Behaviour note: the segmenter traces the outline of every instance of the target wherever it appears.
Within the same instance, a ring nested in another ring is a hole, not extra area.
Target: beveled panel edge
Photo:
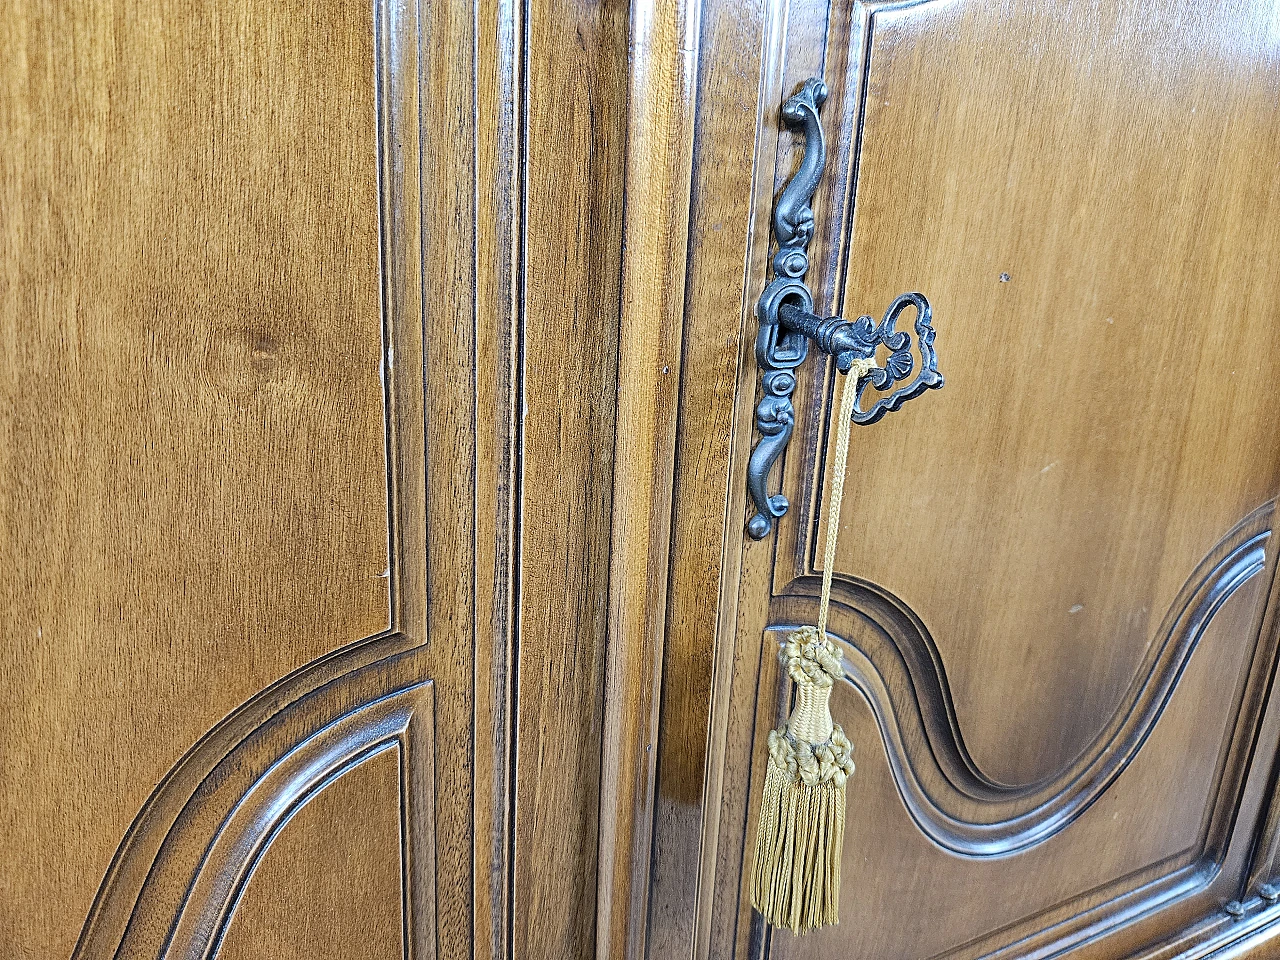
[[[1180,589],[1131,685],[1107,724],[1080,757],[1054,776],[1023,786],[1006,786],[985,777],[968,754],[955,712],[942,661],[927,628],[906,603],[875,584],[838,575],[833,581],[832,632],[840,639],[846,660],[846,678],[869,701],[877,720],[897,788],[914,821],[933,842],[962,857],[1004,856],[1035,846],[1056,835],[1097,800],[1136,756],[1161,715],[1201,637],[1215,613],[1245,583],[1265,568],[1265,544],[1270,535],[1276,501],[1270,501],[1246,517],[1213,548]],[[774,601],[773,633],[812,619],[818,586],[813,577],[803,577]]]
[[[1171,939],[1133,955],[1133,960],[1251,960],[1265,960],[1275,955],[1276,941],[1280,936],[1280,905],[1271,905],[1243,917],[1236,917],[1224,912],[1215,912]]]
[[[214,772],[256,730],[294,702],[328,684],[425,642],[425,465],[421,426],[424,406],[422,371],[422,239],[420,227],[420,84],[418,0],[376,0],[373,5],[375,110],[384,409],[388,481],[388,565],[391,629],[351,642],[290,673],[250,699],[198,740],[154,788],[123,837],[97,891],[73,951],[73,960],[115,956],[138,909],[144,886],[181,814]]]
[[[1147,960],[1184,960],[1212,956],[1264,956],[1280,933],[1280,905],[1258,896],[1256,876],[1267,861],[1254,825],[1267,806],[1275,758],[1259,744],[1274,743],[1280,727],[1280,702],[1270,695],[1280,644],[1280,604],[1275,589],[1276,543],[1260,529],[1259,516],[1266,515],[1268,527],[1276,518],[1273,500],[1257,510],[1233,530],[1197,570],[1230,568],[1229,555],[1253,553],[1269,579],[1255,615],[1255,645],[1228,731],[1199,842],[1191,848],[1106,883],[991,934],[945,951],[939,958],[1045,960],[1079,952],[1086,956],[1130,956]],[[773,686],[781,692],[780,705],[787,702],[785,677],[768,670],[776,683],[762,683],[757,725],[761,730],[782,720],[782,707],[774,718],[762,704],[774,704]],[[850,669],[847,679],[868,702],[882,731],[886,728],[874,696],[862,685],[867,673]],[[772,932],[753,922],[751,939],[744,944],[747,956],[762,956]],[[761,648],[762,677],[779,634],[788,627],[775,625],[766,631]],[[1229,594],[1260,572],[1257,568],[1243,578],[1227,576],[1219,581]],[[840,617],[869,621],[865,612],[843,604]],[[845,642],[845,650],[870,665],[870,659]],[[796,586],[818,590],[808,577]],[[1210,605],[1215,611],[1228,597],[1220,596]],[[1192,593],[1202,593],[1213,583],[1211,578]],[[903,794],[890,758],[895,787]],[[755,790],[747,821],[755,814]],[[1209,620],[1204,618],[1194,633],[1202,632]],[[1255,880],[1245,878],[1251,862]]]
[[[155,788],[126,833],[100,886],[72,955],[75,960],[115,956],[142,896],[142,889],[180,816],[215,770],[256,730],[294,702],[329,683],[405,650],[413,641],[401,634],[393,632],[362,640],[298,670],[249,701],[201,738]]]
[[[373,0],[375,119],[376,129],[380,283],[388,497],[389,567],[393,629],[416,642],[425,641],[426,609],[426,455],[423,422],[425,417],[423,263],[421,154],[423,77],[420,48],[422,30],[418,0]]]
[[[402,940],[407,958],[420,956],[424,935],[434,927],[429,897],[421,914],[409,892],[419,885],[410,868],[430,869],[430,853],[415,848],[427,836],[417,819],[435,803],[430,794],[415,796],[404,777],[411,751],[422,768],[430,772],[432,683],[421,679],[354,708],[312,732],[273,762],[239,797],[210,841],[181,906],[162,956],[208,958],[216,955],[239,902],[257,866],[289,819],[329,784],[368,759],[388,749],[397,749],[403,774],[400,786],[402,895],[404,908]],[[305,700],[293,705],[281,719],[292,727],[309,706]],[[411,742],[410,726],[415,717],[425,717],[429,722],[418,725],[425,742]]]
[[[431,681],[423,679],[421,650],[364,666],[313,690],[247,734],[203,779],[168,830],[136,896],[126,928],[118,944],[104,944],[99,956],[211,957],[216,950],[222,930],[257,857],[280,824],[321,785],[379,745],[396,741],[406,753],[405,734],[416,713],[430,712]],[[411,817],[408,812],[416,799],[406,797],[402,821],[406,828],[401,844],[428,848],[404,859],[405,869],[430,874],[432,857],[428,810]],[[430,937],[430,930],[413,929],[408,941],[421,943]],[[422,876],[408,875],[405,882],[420,889]],[[428,913],[417,919],[420,924],[432,920]]]

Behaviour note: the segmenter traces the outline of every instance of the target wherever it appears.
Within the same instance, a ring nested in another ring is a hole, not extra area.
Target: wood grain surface
[[[627,7],[622,3],[551,2],[531,10],[527,40],[531,67],[525,92],[522,359],[519,657],[516,695],[513,896],[513,948],[520,957],[588,957],[594,953],[605,654],[615,418],[623,198],[620,188],[625,163]]]
[[[223,960],[252,960],[267,955],[287,960],[312,960],[317,957],[345,960],[403,958],[401,897],[400,758],[393,748],[374,755],[327,787],[284,826],[246,888],[217,954]],[[328,874],[323,883],[296,871],[297,863],[314,863]]]
[[[779,687],[767,625],[802,622],[814,615],[830,379],[821,361],[802,368],[796,435],[778,481],[793,505],[774,542],[741,546],[742,469],[751,444],[756,371],[744,344],[732,421],[705,402],[724,357],[688,336],[681,376],[705,401],[681,410],[677,468],[666,662],[708,664],[715,682],[664,684],[649,940],[695,956],[1042,956],[1068,947],[1085,957],[1189,955],[1244,939],[1276,915],[1257,894],[1276,844],[1248,868],[1275,748],[1274,706],[1264,705],[1277,642],[1269,601],[1276,549],[1263,524],[1258,558],[1186,649],[1186,667],[1174,673],[1178,605],[1231,530],[1279,493],[1275,397],[1274,281],[1264,265],[1275,257],[1276,74],[1266,11],[1244,2],[1210,10],[1176,2],[1094,16],[1031,1],[1017,4],[774,4],[720,21],[702,45],[722,31],[735,43],[703,58],[699,92],[735,90],[708,125],[758,109],[760,127],[777,128],[776,106],[809,75],[824,74],[832,94],[822,113],[832,155],[818,196],[813,285],[821,312],[878,313],[900,292],[920,289],[932,299],[946,386],[854,436],[836,575],[850,585],[834,628],[847,639],[853,689],[839,708],[858,729],[841,928],[798,940],[770,933],[751,915],[740,880],[753,821],[751,772],[787,688]],[[721,282],[687,288],[686,328],[754,300],[764,282],[769,202],[796,167],[792,137],[769,138],[756,129],[753,156],[729,164],[733,147],[709,133],[693,171],[694,215],[723,226],[765,184],[748,234],[699,229],[687,273]],[[960,748],[928,804],[974,775],[973,792],[947,810],[994,825],[1019,795],[1065,804],[1090,782],[1081,770],[1123,767],[1094,803],[1053,838],[993,862],[943,852],[931,842],[905,776],[947,756],[947,736]],[[1134,753],[1115,732],[1143,690],[1172,689]],[[925,632],[884,636],[865,584],[911,609]],[[894,652],[906,664],[936,659],[945,687],[895,679]],[[702,505],[695,476],[725,476],[729,506]],[[689,621],[710,625],[720,609],[716,646],[693,653]],[[728,460],[702,461],[718,425],[733,424]],[[688,542],[705,542],[696,574],[682,576],[676,560]],[[1244,918],[1233,934],[1223,907],[1239,897]],[[700,829],[698,880],[683,869]],[[711,194],[710,185],[737,177],[736,189]],[[741,291],[722,279],[746,272]]]
[[[1280,740],[1274,503],[1280,491],[1274,262],[1280,254],[1280,85],[1273,11],[1261,0],[1076,9],[1041,0],[927,2],[522,0],[341,2],[41,0],[0,16],[0,185],[4,235],[0,359],[0,592],[7,617],[0,664],[0,953],[6,957],[257,956],[559,958],[1138,957],[1270,956],[1280,924],[1275,753]],[[812,287],[821,312],[876,313],[907,289],[931,297],[946,387],[854,435],[831,620],[847,661],[834,709],[855,742],[840,927],[798,939],[766,929],[744,895],[763,744],[790,695],[774,657],[779,633],[815,614],[832,373],[816,356],[800,369],[795,437],[775,478],[793,505],[772,540],[744,542],[745,468],[755,434],[754,302],[768,274],[771,204],[800,157],[776,116],[781,101],[811,75],[826,77],[829,168],[817,193]]]
[[[1279,79],[1250,48],[1264,43],[1253,3],[1206,8],[1170,2],[1138,12],[1114,8],[1085,24],[1049,5],[1029,4],[998,11],[976,5],[930,5],[876,18],[844,301],[853,312],[875,311],[904,289],[922,289],[933,299],[948,386],[857,437],[836,569],[875,581],[896,593],[930,625],[947,669],[959,721],[976,766],[998,782],[1021,785],[1052,774],[1084,750],[1116,708],[1182,582],[1215,542],[1248,513],[1280,491],[1280,398],[1270,386],[1279,374],[1274,277],[1262,265],[1280,259]],[[1045,108],[1030,110],[1013,90],[1039,90]]]
[[[627,90],[627,10],[616,5],[523,6],[501,0],[483,7],[390,2],[339,9],[191,3],[155,8],[37,5],[2,27],[12,50],[5,99],[6,278],[5,511],[11,555],[3,585],[11,616],[3,737],[5,854],[22,868],[6,872],[0,932],[6,956],[70,955],[82,924],[81,957],[221,949],[232,955],[272,943],[348,956],[410,948],[415,956],[589,956],[594,950],[597,846]]]
[[[624,248],[619,335],[619,364],[609,590],[609,651],[605,687],[596,957],[603,958],[646,955],[648,885],[645,880],[650,860],[661,692],[678,404],[691,175],[700,10],[697,3],[659,4],[639,2],[631,10]]]
[[[240,703],[303,663],[388,626],[386,495],[378,308],[377,216],[373,156],[372,31],[364,4],[92,3],[22,5],[5,13],[0,123],[4,274],[0,502],[5,641],[0,646],[0,857],[0,952],[11,958],[69,956],[112,855],[148,794],[191,745]],[[330,885],[321,866],[312,878],[320,890]],[[304,877],[316,861],[303,858],[294,866]]]

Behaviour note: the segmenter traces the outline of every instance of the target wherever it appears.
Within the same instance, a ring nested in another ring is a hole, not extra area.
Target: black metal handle
[[[764,539],[789,506],[786,496],[768,493],[768,476],[790,440],[796,415],[791,399],[796,385],[796,369],[806,358],[810,340],[824,353],[834,357],[837,370],[846,375],[857,360],[872,359],[881,346],[889,351],[884,362],[860,379],[852,419],[856,424],[872,424],[926,390],[943,386],[933,345],[932,309],[922,293],[903,293],[891,303],[879,325],[868,315],[853,320],[815,315],[812,294],[804,280],[809,267],[808,246],[814,232],[814,215],[810,204],[825,165],[825,141],[818,112],[828,96],[824,81],[811,77],[783,106],[780,116],[788,127],[801,130],[805,138],[805,153],[798,171],[779,196],[773,219],[778,248],[773,258],[774,277],[762,292],[756,308],[760,326],[755,347],[765,395],[756,407],[756,426],[761,435],[748,464],[748,489],[757,510],[746,528],[754,539]],[[876,399],[867,409],[861,404],[868,387],[882,393],[910,376],[914,368],[911,334],[895,329],[898,318],[909,307],[915,308],[915,344],[921,359],[920,369],[910,383]]]

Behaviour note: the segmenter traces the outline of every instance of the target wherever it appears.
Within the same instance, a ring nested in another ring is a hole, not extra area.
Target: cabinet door
[[[1273,920],[1271,779],[1278,727],[1268,696],[1275,663],[1275,498],[1280,492],[1280,177],[1280,31],[1271,4],[1158,2],[1080,6],[1044,0],[768,3],[757,18],[710,0],[703,5],[683,378],[648,915],[650,956],[833,958],[1202,956],[1216,946],[1264,941]],[[778,190],[797,170],[802,142],[779,124],[779,105],[811,75],[826,78],[827,170],[816,197],[810,280],[820,314],[880,314],[899,293],[921,290],[931,301],[943,387],[852,433],[830,620],[846,664],[832,710],[855,744],[857,772],[849,784],[840,925],[800,937],[764,927],[746,893],[768,732],[784,717],[790,690],[776,659],[781,636],[816,617],[831,479],[833,365],[814,350],[798,371],[794,436],[770,483],[792,506],[765,540],[747,538],[746,468],[760,393],[753,307],[769,274],[770,211]]]
[[[592,953],[603,665],[617,307],[597,286],[618,288],[627,17],[623,9],[549,0],[527,21],[520,3],[441,0],[69,0],[8,4],[0,20],[0,324],[0,599],[0,955],[11,960],[177,958],[587,957]]]

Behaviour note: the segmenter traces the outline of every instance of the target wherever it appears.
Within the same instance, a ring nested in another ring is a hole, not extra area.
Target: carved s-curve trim
[[[1012,854],[1044,842],[1061,831],[1096,802],[1137,755],[1159,719],[1203,633],[1214,615],[1239,588],[1262,570],[1275,504],[1273,500],[1249,515],[1215,546],[1180,589],[1128,691],[1109,721],[1080,757],[1053,777],[1025,786],[1004,786],[984,776],[969,755],[963,741],[940,655],[924,623],[904,602],[873,583],[837,577],[832,589],[832,609],[861,621],[857,644],[842,639],[846,678],[868,700],[880,729],[894,782],[912,818],[929,838],[954,854],[978,858]],[[770,632],[780,636],[811,619],[818,592],[818,578],[804,576],[775,601]]]

